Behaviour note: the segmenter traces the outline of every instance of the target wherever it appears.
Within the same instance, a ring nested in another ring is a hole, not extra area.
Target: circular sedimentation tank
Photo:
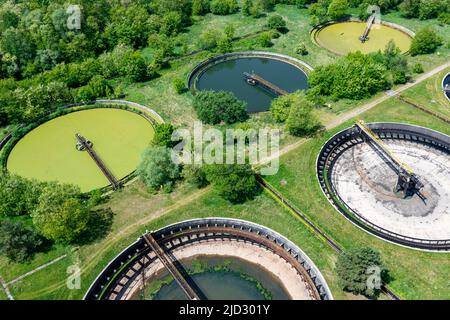
[[[345,55],[349,53],[359,51],[366,54],[372,52],[383,51],[390,40],[394,41],[396,46],[400,48],[401,52],[405,54],[409,51],[414,33],[406,28],[390,23],[384,22],[380,24],[374,24],[370,30],[367,41],[361,41],[360,38],[364,33],[367,26],[367,22],[357,21],[345,21],[341,22],[331,22],[320,25],[313,29],[312,33],[312,37],[315,43],[324,48],[338,55]]]
[[[94,161],[86,151],[80,151],[77,145],[76,133],[80,134],[91,142],[94,149],[98,156],[118,181],[134,172],[140,160],[141,155],[146,146],[151,142],[154,134],[154,124],[140,114],[124,109],[100,106],[95,108],[75,110],[47,121],[33,129],[16,142],[8,156],[6,167],[9,172],[28,178],[40,181],[56,181],[60,183],[74,184],[80,188],[83,193],[109,186],[109,181]]]
[[[331,293],[321,273],[310,259],[294,244],[277,233],[265,227],[243,220],[220,218],[205,218],[185,221],[168,226],[151,233],[156,242],[174,262],[187,281],[201,299],[216,300],[241,300],[286,299],[323,300],[333,299]],[[174,280],[163,282],[168,272],[153,250],[142,237],[111,261],[92,284],[85,296],[87,300],[173,299],[186,299],[187,297]],[[155,286],[161,282],[165,284],[155,290]],[[199,260],[202,265],[208,268],[199,268]]]
[[[393,154],[410,168],[424,186],[418,193],[405,197],[404,193],[395,191],[398,179],[396,168],[363,138],[356,127],[349,128],[337,134],[327,142],[319,155],[317,163],[318,176],[322,189],[329,200],[344,216],[363,229],[386,240],[418,249],[433,250],[450,250],[450,136],[428,129],[410,125],[394,123],[375,123],[367,125],[383,142]]]
[[[237,98],[247,103],[247,109],[250,113],[267,111],[272,101],[278,95],[273,92],[261,86],[248,83],[244,73],[255,74],[286,92],[290,93],[300,90],[304,90],[308,89],[307,73],[313,69],[310,66],[299,60],[288,56],[266,52],[241,52],[223,55],[209,59],[199,64],[191,73],[188,80],[190,88],[196,90],[207,90],[232,92]]]
[[[450,101],[450,73],[448,73],[443,79],[442,86],[444,93],[449,101]]]

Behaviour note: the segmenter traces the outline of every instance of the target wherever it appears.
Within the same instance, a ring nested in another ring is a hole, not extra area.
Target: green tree
[[[264,32],[260,34],[257,39],[258,45],[262,47],[270,47],[273,45],[272,40],[272,36],[270,32]]]
[[[331,19],[336,20],[340,19],[346,16],[347,15],[347,11],[349,7],[347,0],[332,0],[328,8],[327,13],[327,14]]]
[[[244,0],[242,4],[242,6],[241,11],[244,16],[250,16],[251,14],[251,9],[253,4],[252,0]]]
[[[272,29],[280,31],[285,29],[286,27],[286,21],[279,15],[272,15],[268,20],[268,24],[267,24],[270,29]]]
[[[241,165],[236,164],[230,165],[223,164],[225,165],[209,165],[205,167],[206,175],[207,180],[212,184],[219,194],[220,196],[234,204],[246,202],[245,201],[254,199],[262,191],[256,180],[254,172],[249,164]]]
[[[203,122],[207,124],[218,124],[223,121],[228,124],[245,121],[248,119],[248,114],[246,110],[246,104],[238,99],[231,93],[222,91],[218,92],[210,91],[201,91],[196,94],[194,101],[194,107],[197,113],[198,118]]]
[[[310,74],[309,81],[310,88],[320,95],[331,96],[335,99],[345,98],[352,99],[361,99],[372,95],[382,90],[385,90],[389,85],[386,67],[381,63],[377,61],[371,56],[356,52],[340,58],[333,64],[318,67]]]
[[[416,0],[404,0],[399,6],[399,11],[402,16],[408,18],[414,18],[418,17],[419,14],[420,2]]]
[[[424,27],[416,33],[416,35],[413,39],[411,45],[410,52],[413,56],[423,54],[427,54],[435,52],[438,47],[442,44],[442,40],[436,32],[434,28],[430,27]]]
[[[286,95],[280,96],[273,100],[270,107],[270,110],[273,116],[278,122],[282,122],[286,121],[289,115],[291,107],[294,102],[295,96],[295,94],[290,94]]]
[[[301,55],[304,56],[309,54],[308,50],[307,49],[305,44],[304,43],[300,43],[296,48],[296,53]]]
[[[6,257],[16,263],[24,263],[30,260],[37,251],[43,242],[41,237],[33,230],[26,227],[20,222],[15,223],[7,221],[0,221],[0,254]]]
[[[173,86],[177,94],[181,94],[185,92],[186,91],[186,87],[185,83],[182,79],[178,78],[177,78],[173,80]]]
[[[379,293],[376,283],[370,282],[369,276],[373,275],[376,277],[379,270],[380,284],[388,282],[388,273],[383,264],[380,254],[376,251],[370,248],[358,248],[347,251],[345,251],[339,255],[336,265],[336,271],[339,278],[339,284],[343,290],[357,294],[362,294],[371,298],[376,297]],[[368,285],[369,282],[373,285]]]
[[[137,169],[137,173],[146,185],[153,190],[158,190],[162,189],[167,190],[171,190],[175,182],[180,176],[180,170],[178,165],[173,162],[170,149],[163,146],[149,146],[143,153],[141,162]]]
[[[199,38],[199,44],[202,49],[211,49],[217,47],[218,43],[222,37],[221,32],[217,29],[212,28],[208,28],[202,32]]]
[[[316,116],[313,113],[313,106],[311,102],[309,102],[304,93],[297,93],[293,98],[292,103],[290,109],[289,115],[286,121],[286,128],[291,135],[298,136],[303,136],[310,135],[317,131],[320,127],[320,123]]]
[[[209,183],[206,177],[206,174],[204,169],[199,165],[184,165],[182,170],[181,175],[185,181],[197,187],[198,188],[202,188],[206,187]]]
[[[41,191],[38,183],[34,181],[30,181],[15,175],[4,174],[0,174],[0,216],[14,216],[29,215],[34,210],[38,203],[38,199]]]
[[[20,67],[24,67],[30,60],[34,58],[35,54],[35,47],[28,33],[18,29],[12,28],[5,30],[0,38],[0,52],[4,55],[8,54],[14,57],[16,57]]]
[[[423,20],[428,19],[437,18],[441,12],[447,12],[450,4],[447,0],[420,0],[419,11],[419,18]]]
[[[112,92],[112,88],[104,77],[100,75],[96,75],[89,81],[88,86],[91,91],[94,98],[104,97],[109,96]]]
[[[175,132],[175,128],[172,124],[168,123],[164,123],[158,125],[155,130],[155,133],[153,138],[152,143],[155,146],[161,146],[171,148],[175,146],[178,142],[176,141],[172,141],[172,137],[174,130]]]
[[[45,185],[39,198],[39,204],[31,215],[34,225],[40,234],[47,238],[58,242],[69,243],[73,243],[80,239],[81,236],[88,231],[90,219],[90,209],[87,204],[81,198],[81,193],[78,187],[67,185],[60,185],[56,183],[49,183]]]
[[[398,48],[393,40],[390,40],[387,45],[384,51],[383,56],[384,64],[392,78],[392,83],[397,84],[404,84],[410,79],[409,70],[407,59],[404,55],[401,54],[401,50]]]
[[[416,63],[413,67],[413,72],[417,74],[425,73],[424,72],[424,70],[422,64],[418,63]]]
[[[161,31],[162,33],[168,36],[174,36],[179,33],[182,29],[183,27],[183,23],[181,14],[177,12],[170,12],[165,14],[162,18]]]
[[[195,15],[203,15],[209,12],[210,10],[210,0],[193,0],[192,5],[192,14]]]
[[[237,0],[212,0],[210,4],[210,9],[213,14],[222,15],[227,15],[232,14],[238,11],[239,7]]]

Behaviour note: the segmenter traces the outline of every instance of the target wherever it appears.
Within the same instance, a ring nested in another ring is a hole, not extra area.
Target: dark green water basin
[[[201,294],[209,300],[264,300],[268,299],[281,300],[286,300],[290,298],[280,281],[269,272],[263,268],[250,262],[234,257],[208,256],[203,256],[193,259],[182,261],[183,267],[187,270],[195,270],[200,262],[203,270],[199,273],[191,274],[191,279],[200,290]],[[170,281],[164,285],[152,297],[146,296],[155,300],[186,300],[186,297],[175,281]],[[167,272],[157,277],[160,279],[167,278]],[[227,265],[226,271],[222,266]]]
[[[239,58],[222,62],[211,66],[199,76],[198,81],[196,85],[198,90],[211,90],[218,91],[222,90],[234,93],[237,98],[247,103],[247,108],[248,112],[262,112],[268,110],[272,101],[277,95],[259,86],[253,86],[248,84],[244,76],[244,72],[256,74],[287,92],[294,92],[298,90],[306,90],[308,87],[307,76],[302,70],[286,62],[266,58],[250,57],[248,58]]]

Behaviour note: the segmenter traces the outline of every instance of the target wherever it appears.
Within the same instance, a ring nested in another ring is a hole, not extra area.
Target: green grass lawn
[[[393,279],[389,286],[403,299],[446,299],[450,298],[449,284],[450,272],[449,254],[427,253],[404,248],[378,239],[358,229],[349,222],[329,204],[322,192],[318,183],[315,170],[316,158],[324,142],[341,129],[351,126],[353,122],[349,121],[321,137],[314,138],[292,152],[282,157],[280,170],[278,174],[266,179],[273,185],[302,211],[306,213],[318,226],[346,249],[362,246],[370,246],[380,251]],[[380,121],[395,121],[425,126],[445,133],[450,135],[450,126],[416,109],[391,99],[359,117],[367,122]],[[283,178],[287,183],[284,187],[279,183]]]
[[[402,93],[402,95],[421,105],[426,108],[434,111],[450,119],[450,101],[446,97],[442,89],[442,81],[446,74],[450,72],[450,68],[447,69],[428,79],[422,83]]]

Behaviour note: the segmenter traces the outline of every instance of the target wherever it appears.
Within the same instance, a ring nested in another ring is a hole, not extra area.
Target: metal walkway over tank
[[[266,80],[259,76],[254,73],[250,74],[244,71],[244,75],[246,79],[248,84],[253,85],[258,85],[274,93],[275,94],[280,96],[289,94],[288,92],[280,88],[274,84]]]
[[[160,260],[173,277],[183,291],[190,300],[200,300],[198,295],[175,265],[173,260],[161,247],[151,234],[152,233],[146,233],[143,237],[146,242],[151,248],[155,253]]]
[[[112,186],[114,190],[120,189],[121,185],[119,181],[115,177],[105,164],[93,149],[93,143],[88,140],[84,137],[77,133],[76,132],[77,146],[78,151],[87,151],[88,153],[102,172],[106,177]]]
[[[366,125],[364,121],[358,121],[355,125],[366,142],[381,156],[390,162],[394,167],[398,175],[398,180],[395,188],[395,192],[403,191],[405,198],[411,196],[417,193],[421,198],[425,197],[419,192],[424,186],[411,168],[394,154],[386,144]]]
[[[375,21],[375,15],[371,15],[373,16],[370,16],[367,22],[367,25],[363,34],[359,37],[360,41],[364,43],[365,42],[369,40],[369,38],[368,36],[373,25]]]

